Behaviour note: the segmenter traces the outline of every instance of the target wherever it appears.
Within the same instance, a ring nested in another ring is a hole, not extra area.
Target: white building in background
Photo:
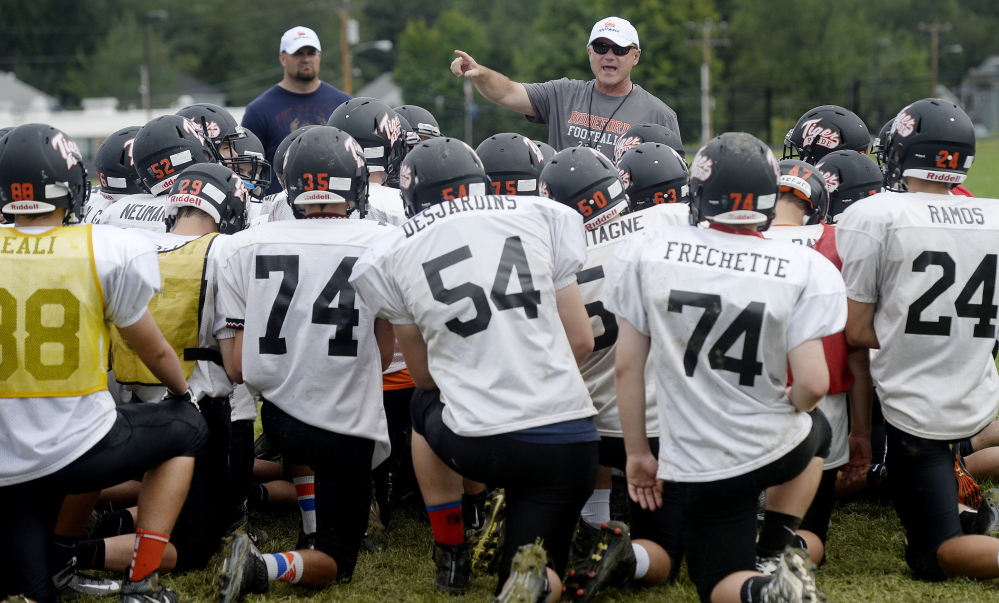
[[[984,60],[978,67],[970,69],[961,84],[961,93],[963,105],[977,127],[983,128],[988,132],[994,132],[999,131],[999,55],[993,55]]]

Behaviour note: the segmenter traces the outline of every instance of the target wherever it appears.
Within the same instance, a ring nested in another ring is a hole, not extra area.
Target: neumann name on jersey
[[[980,208],[950,207],[939,207],[931,205],[927,205],[930,215],[931,222],[941,224],[961,224],[972,225],[970,224],[984,225],[985,221],[983,212]]]
[[[164,221],[164,208],[160,206],[155,206],[139,204],[129,204],[121,213],[121,219],[126,220],[148,221],[155,222]]]
[[[731,253],[701,244],[694,245],[675,241],[669,241],[664,259],[668,261],[691,263],[703,265],[742,272],[761,273],[765,275],[781,278],[787,278],[785,269],[790,262],[788,258],[783,258],[752,252]]]
[[[516,197],[494,196],[476,196],[441,202],[423,211],[402,224],[406,238],[411,237],[433,224],[438,220],[457,213],[479,210],[515,210],[517,206]]]

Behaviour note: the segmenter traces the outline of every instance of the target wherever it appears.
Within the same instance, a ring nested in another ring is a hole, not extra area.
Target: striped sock
[[[158,570],[166,545],[169,541],[169,535],[138,528],[135,532],[135,542],[132,561],[130,566],[129,581],[133,582],[142,580]]]
[[[279,581],[291,583],[297,583],[301,578],[304,571],[304,562],[300,553],[294,551],[272,554],[264,554],[263,556],[267,569],[269,581]]]
[[[433,535],[436,542],[443,545],[458,545],[464,542],[463,520],[461,500],[426,507],[430,521]]]
[[[302,517],[303,528],[303,532],[308,535],[316,532],[315,495],[314,480],[314,476],[293,478],[299,505]]]

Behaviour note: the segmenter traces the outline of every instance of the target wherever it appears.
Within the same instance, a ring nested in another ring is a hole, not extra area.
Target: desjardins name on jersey
[[[787,278],[786,269],[790,262],[788,258],[783,258],[752,252],[730,253],[707,245],[699,244],[694,245],[675,241],[669,241],[664,259],[668,261],[698,264],[718,268],[742,272],[758,273],[779,278]]]
[[[515,197],[495,196],[476,196],[441,202],[412,217],[402,225],[406,237],[408,238],[429,227],[437,221],[458,213],[479,210],[514,210],[518,207]]]

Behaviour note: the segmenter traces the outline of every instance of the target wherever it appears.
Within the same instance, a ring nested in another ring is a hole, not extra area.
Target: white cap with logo
[[[314,30],[301,26],[291,28],[282,35],[280,46],[280,52],[285,52],[289,54],[293,54],[303,47],[310,46],[321,52],[321,45],[318,37]]]
[[[605,38],[620,46],[625,47],[633,45],[640,49],[639,37],[637,31],[629,21],[615,16],[612,16],[598,21],[592,28],[587,45],[592,44],[596,39]]]

